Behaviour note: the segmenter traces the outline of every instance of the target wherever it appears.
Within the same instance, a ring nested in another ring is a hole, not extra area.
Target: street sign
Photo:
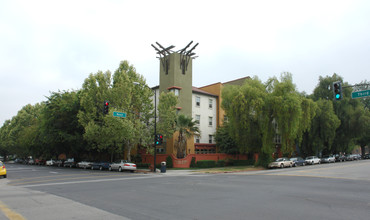
[[[352,92],[352,99],[365,97],[370,96],[370,90],[366,90],[362,91]]]
[[[120,112],[113,112],[113,116],[116,117],[126,118],[126,113]]]

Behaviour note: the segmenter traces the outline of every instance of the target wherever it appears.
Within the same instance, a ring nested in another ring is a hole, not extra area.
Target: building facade
[[[185,156],[189,154],[211,154],[217,152],[216,144],[214,139],[217,127],[222,125],[225,118],[225,113],[221,106],[222,100],[221,95],[223,87],[229,85],[242,85],[249,77],[239,79],[224,83],[220,83],[220,82],[198,88],[192,86],[192,59],[189,59],[187,68],[181,67],[181,55],[175,52],[164,57],[160,58],[160,63],[159,86],[153,87],[157,95],[157,104],[158,100],[159,94],[163,92],[174,92],[178,99],[179,100],[177,108],[178,114],[183,114],[193,118],[200,130],[200,136],[197,136],[188,140],[186,148],[184,152]],[[157,146],[157,153],[171,154],[176,155],[176,150],[174,146],[177,135],[175,134],[172,139],[166,140],[164,146]]]

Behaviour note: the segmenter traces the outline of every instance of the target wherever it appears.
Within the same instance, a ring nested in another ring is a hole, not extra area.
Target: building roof
[[[218,95],[211,93],[205,91],[193,86],[192,88],[192,92],[195,93],[197,93],[211,96],[218,97]]]
[[[237,79],[222,83],[224,84],[222,85],[226,85],[228,84],[233,85],[238,84],[236,85],[243,84],[244,84],[244,81],[248,79],[250,79],[250,77],[248,76],[246,77],[244,77]]]

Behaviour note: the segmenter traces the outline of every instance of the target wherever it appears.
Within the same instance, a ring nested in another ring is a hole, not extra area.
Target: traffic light
[[[163,135],[159,134],[158,137],[159,135],[158,139],[159,141],[158,145],[162,145],[163,141]]]
[[[159,134],[156,134],[155,137],[155,144],[157,145],[161,145],[163,142],[163,135]]]
[[[103,114],[108,114],[109,112],[109,101],[104,101],[103,112]]]
[[[341,100],[342,98],[342,88],[341,83],[339,80],[338,82],[334,82],[333,85],[334,96],[334,100]]]

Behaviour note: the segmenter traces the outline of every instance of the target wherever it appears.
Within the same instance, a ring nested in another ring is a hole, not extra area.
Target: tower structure
[[[193,50],[197,47],[198,43],[191,47],[193,40],[187,46],[182,49],[177,51],[173,51],[175,46],[164,47],[156,41],[156,45],[151,46],[156,50],[159,57],[160,63],[159,86],[159,93],[166,92],[174,92],[175,95],[178,96],[178,106],[176,106],[178,114],[182,114],[187,116],[192,117],[192,60],[195,58]],[[194,143],[193,139],[189,139],[187,149],[191,149],[190,152],[194,152],[194,147],[190,146],[195,144]],[[173,148],[167,146],[167,153],[174,153]],[[168,145],[173,145],[174,140],[168,140]],[[189,151],[185,152],[189,153]]]

